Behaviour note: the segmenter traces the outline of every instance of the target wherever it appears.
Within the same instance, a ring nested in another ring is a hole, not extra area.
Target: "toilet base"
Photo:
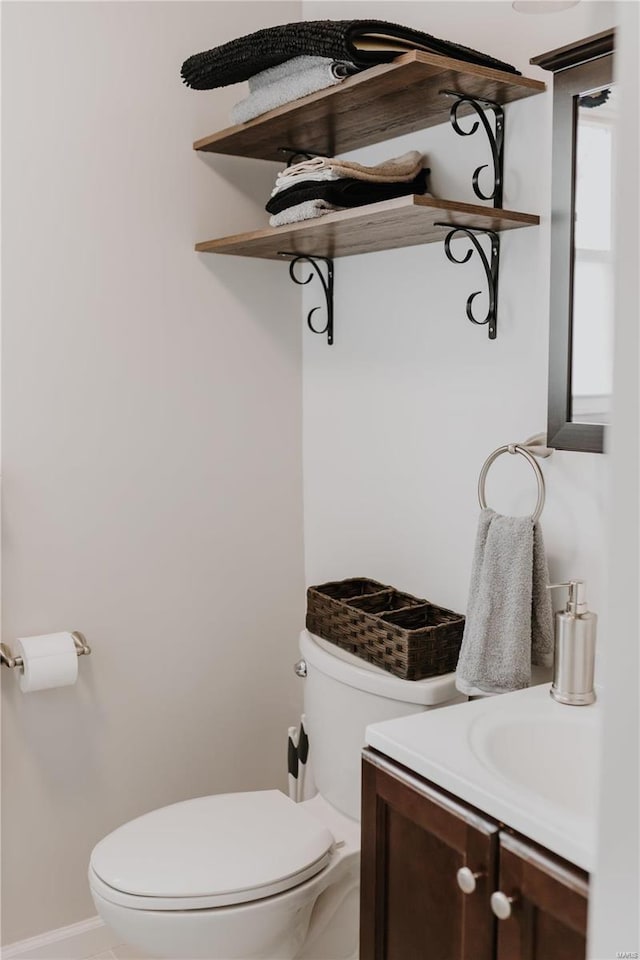
[[[342,898],[336,909],[332,910],[331,905],[323,904],[323,897],[331,895],[330,889],[321,895],[314,907],[309,933],[300,952],[295,956],[295,960],[359,960],[359,897],[360,891],[359,878],[355,878],[354,885]],[[324,925],[319,917],[319,912],[327,906]],[[313,928],[317,919],[320,928],[315,935]]]

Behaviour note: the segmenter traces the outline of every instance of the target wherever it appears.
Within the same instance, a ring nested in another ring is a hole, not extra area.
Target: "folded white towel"
[[[270,196],[274,196],[281,191],[293,185],[299,185],[310,181],[314,182],[333,181],[341,179],[340,175],[331,169],[322,169],[315,173],[311,173],[304,177],[298,176],[289,177],[284,175],[277,177],[275,185]]]
[[[369,166],[339,158],[319,157],[314,157],[293,165],[278,173],[277,177],[299,177],[305,179],[311,174],[317,174],[323,170],[328,170],[336,173],[341,177],[348,177],[376,182],[408,182],[414,179],[426,164],[426,157],[418,151],[413,150],[401,155],[384,161],[375,165]]]
[[[257,73],[248,80],[249,91],[253,92],[285,78],[313,68],[330,66],[335,65],[339,74],[341,71],[339,66],[343,65],[343,76],[347,76],[347,71],[355,73],[356,67],[346,61],[337,61],[331,58],[316,56],[303,55],[291,59]]]
[[[546,588],[549,578],[541,528],[528,517],[503,517],[486,508],[480,515],[472,569],[469,599],[464,634],[456,672],[456,688],[468,696],[503,693],[527,687],[531,682],[531,664],[551,666],[553,654],[553,617],[550,596]]]
[[[231,121],[235,124],[244,123],[264,113],[290,102],[297,100],[317,91],[341,83],[349,74],[349,63],[316,58],[324,61],[320,64],[302,70],[297,69],[263,86],[259,86],[250,93],[248,97],[236,104],[231,111]]]
[[[310,219],[314,219],[325,215],[329,213],[343,209],[324,200],[320,199],[314,199],[305,201],[299,204],[293,205],[270,217],[269,223],[272,227],[276,227],[291,223],[300,222]]]
[[[278,173],[278,176],[289,175],[296,175],[303,174],[307,172],[316,172],[331,164],[333,158],[318,156],[308,158],[295,164],[290,165]]]

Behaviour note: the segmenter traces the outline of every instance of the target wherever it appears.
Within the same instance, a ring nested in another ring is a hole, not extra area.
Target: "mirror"
[[[532,59],[532,63],[553,71],[553,122],[550,331],[548,423],[548,445],[557,449],[603,452],[605,427],[611,419],[613,315],[613,277],[614,265],[612,212],[615,131],[617,98],[613,78],[614,32],[608,31]]]
[[[612,218],[613,184],[613,145],[616,97],[614,87],[610,85],[597,90],[586,91],[576,98],[577,110],[575,164],[575,193],[573,315],[571,346],[571,422],[605,424],[610,423],[612,394],[613,284]]]

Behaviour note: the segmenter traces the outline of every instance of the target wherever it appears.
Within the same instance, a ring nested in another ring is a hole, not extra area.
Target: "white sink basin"
[[[538,712],[516,717],[485,715],[477,718],[469,730],[470,745],[477,758],[497,776],[556,806],[560,806],[575,816],[594,817],[597,792],[597,762],[599,754],[599,727],[594,713],[575,707],[546,718]]]
[[[551,698],[547,684],[500,696],[490,697],[375,724],[367,728],[367,744],[468,803],[589,872],[595,868],[597,787],[600,752],[600,704],[581,707],[562,705]]]

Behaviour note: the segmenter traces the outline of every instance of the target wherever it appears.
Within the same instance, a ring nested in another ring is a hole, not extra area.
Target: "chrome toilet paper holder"
[[[21,656],[14,657],[6,643],[0,643],[0,664],[11,668],[18,667],[23,668],[23,660]],[[77,657],[91,654],[91,649],[82,633],[74,630],[71,634],[76,649]]]

